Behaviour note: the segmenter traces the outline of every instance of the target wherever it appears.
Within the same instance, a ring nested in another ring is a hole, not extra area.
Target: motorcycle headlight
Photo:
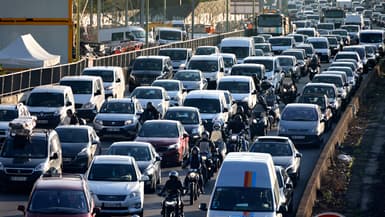
[[[285,88],[283,88],[283,92],[287,92],[287,89]]]
[[[94,122],[95,124],[99,125],[103,125],[103,121],[99,119],[95,119]]]
[[[76,155],[84,157],[82,156],[88,156],[88,148],[84,148]]]
[[[231,137],[231,141],[237,141],[237,136],[236,135],[232,135]]]
[[[126,125],[129,125],[133,123],[133,120],[127,120],[123,123]]]
[[[141,196],[139,195],[141,194],[137,191],[134,191],[129,194],[129,198],[133,198]]]
[[[91,109],[95,108],[95,104],[94,104],[90,102],[86,103],[81,107],[84,109]]]
[[[174,150],[178,149],[178,144],[172,144],[174,145],[170,145],[168,148],[168,150]]]
[[[37,166],[36,166],[34,170],[36,171],[43,172],[47,171],[48,170],[46,162],[42,162],[44,163],[41,163]]]

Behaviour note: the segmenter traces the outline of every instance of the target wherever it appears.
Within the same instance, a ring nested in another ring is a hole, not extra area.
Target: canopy
[[[5,68],[35,68],[52,66],[60,63],[60,55],[53,55],[49,53],[43,48],[40,45],[33,37],[30,33],[19,37],[10,44],[0,51],[0,64]]]

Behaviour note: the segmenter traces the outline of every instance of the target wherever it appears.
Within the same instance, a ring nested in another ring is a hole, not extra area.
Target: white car
[[[130,97],[134,97],[140,101],[142,108],[146,108],[148,102],[152,102],[153,106],[160,112],[161,116],[161,118],[163,118],[169,106],[170,102],[170,98],[167,93],[165,89],[163,87],[147,86],[139,86],[141,87],[136,87],[131,94]]]
[[[149,180],[149,177],[142,175],[138,166],[134,158],[130,156],[101,155],[94,158],[85,176],[87,181],[96,206],[101,208],[101,214],[120,215],[130,215],[137,214],[143,217],[144,189],[144,182]]]
[[[181,106],[187,94],[187,92],[185,88],[184,87],[182,82],[178,80],[173,80],[164,79],[160,80],[155,80],[152,84],[151,86],[156,86],[165,88],[169,97],[170,97],[170,105],[173,106]]]

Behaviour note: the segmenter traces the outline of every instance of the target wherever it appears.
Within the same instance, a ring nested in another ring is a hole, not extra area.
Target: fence
[[[0,76],[0,97],[3,97],[21,93],[32,89],[37,86],[57,83],[63,77],[69,75],[80,75],[83,69],[87,66],[119,66],[128,68],[133,60],[138,56],[149,55],[157,55],[161,48],[192,48],[194,51],[196,47],[204,45],[218,45],[223,38],[235,36],[243,36],[244,32],[243,30],[241,31],[237,31],[215,35],[203,38],[194,39],[182,42],[174,43],[156,47],[146,48],[141,50],[128,52],[114,55],[97,58],[93,60],[91,65],[89,65],[89,59],[84,59],[73,63],[44,68],[31,69],[27,70]]]

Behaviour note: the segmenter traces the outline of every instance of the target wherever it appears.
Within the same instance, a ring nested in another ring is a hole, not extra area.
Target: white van
[[[260,217],[282,217],[284,207],[280,205],[280,198],[279,187],[272,158],[270,154],[262,153],[238,152],[231,152],[226,157],[223,162],[216,181],[213,192],[211,195],[209,206],[203,204],[199,205],[202,210],[207,210],[207,217],[240,216],[244,216],[247,212],[247,216]]]
[[[99,76],[102,78],[104,87],[105,97],[108,98],[110,97],[115,98],[122,98],[124,97],[125,87],[125,80],[122,67],[104,66],[100,66],[96,67],[93,67],[85,68],[82,73],[84,75]]]
[[[62,78],[59,82],[60,85],[68,86],[71,87],[75,100],[75,107],[78,117],[82,118],[88,121],[92,121],[98,112],[105,100],[105,97],[102,78],[97,76],[80,75],[82,76],[66,76]]]
[[[243,63],[243,59],[249,56],[254,56],[255,54],[254,40],[250,37],[230,37],[222,39],[222,40],[220,44],[220,52],[223,53],[232,53],[236,55],[237,59],[237,63]]]
[[[186,31],[184,31],[178,28],[160,27],[158,29],[157,27],[155,31],[156,33],[156,41],[160,44],[158,45],[162,45],[175,42],[179,42],[187,40],[187,35]]]
[[[103,29],[99,29],[98,32],[98,42],[116,42],[132,40],[135,41],[145,42],[146,36],[145,30],[141,27],[137,26],[126,26],[128,27],[109,28]],[[154,44],[155,40],[151,37],[149,37],[149,42],[150,44]]]
[[[189,69],[193,69],[202,71],[205,77],[209,83],[209,87],[212,86],[216,87],[216,82],[221,78],[224,76],[224,71],[225,69],[223,57],[220,55],[193,55],[188,63],[187,67],[185,68]]]

